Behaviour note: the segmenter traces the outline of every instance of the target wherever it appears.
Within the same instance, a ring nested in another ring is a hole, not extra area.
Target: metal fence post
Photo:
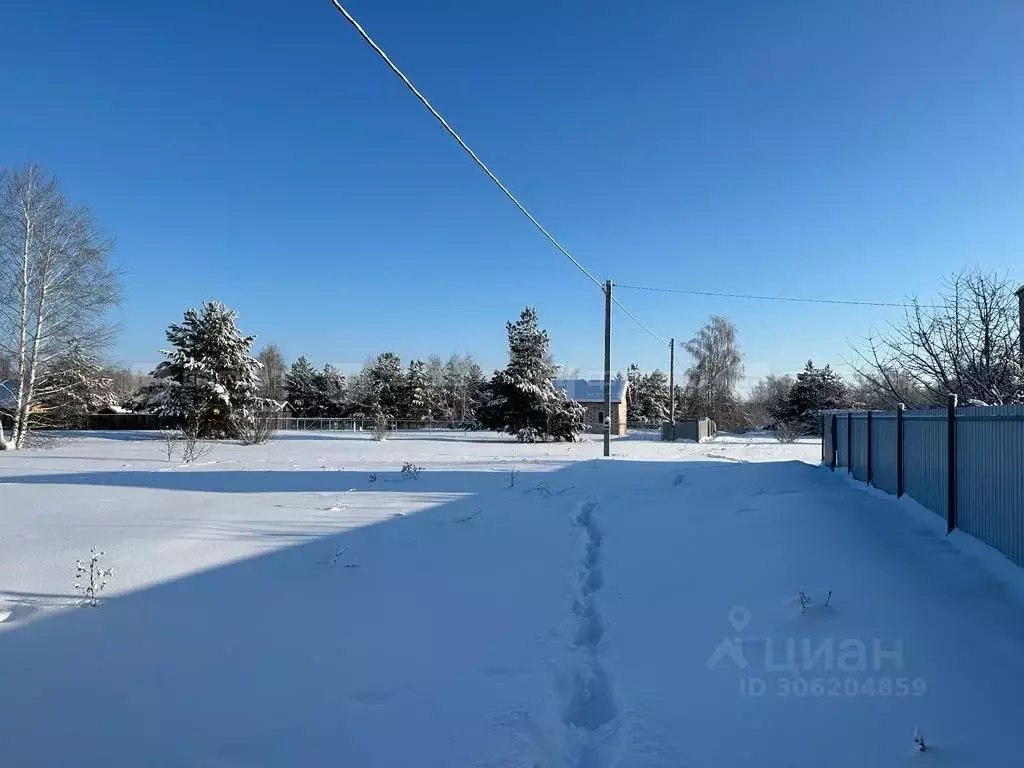
[[[906,407],[904,403],[897,403],[897,431],[896,448],[897,452],[896,461],[896,476],[897,498],[902,497],[904,493],[904,417]]]
[[[947,461],[948,492],[947,503],[947,534],[953,531],[957,526],[957,503],[956,470],[957,447],[956,442],[956,410],[958,398],[956,394],[949,394],[947,401],[947,446],[948,450]]]
[[[837,428],[837,416],[833,413],[831,417],[831,434],[830,438],[831,448],[831,470],[834,472],[837,466],[838,443]]]
[[[867,458],[866,481],[867,485],[871,485],[873,481],[873,475],[872,460],[873,456],[872,449],[872,412],[868,410],[867,417]]]
[[[853,432],[852,411],[847,411],[846,417],[847,419],[847,463],[848,473],[853,473],[853,453],[852,449],[853,443]]]

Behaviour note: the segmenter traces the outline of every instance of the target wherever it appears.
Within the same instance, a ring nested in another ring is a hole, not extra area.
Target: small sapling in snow
[[[340,547],[340,545],[336,545],[336,551],[331,560],[332,565],[337,563],[347,551],[347,547]],[[357,568],[360,566],[355,563],[345,563],[342,567],[349,568]]]
[[[923,738],[916,727],[914,730],[914,743],[917,750],[922,752],[926,750],[926,746],[925,742]]]
[[[97,607],[99,594],[107,584],[107,580],[112,574],[112,568],[101,568],[99,562],[104,555],[103,551],[97,551],[95,547],[90,548],[90,557],[88,561],[76,560],[76,576],[78,580],[75,584],[75,589],[83,593],[92,607]]]
[[[813,605],[813,599],[806,593],[802,591],[798,593],[801,606],[801,613],[805,613],[807,609]],[[822,608],[826,609],[830,608],[830,602],[832,591],[830,590],[825,594]]]
[[[548,482],[543,480],[542,482],[532,488],[528,489],[525,493],[530,494],[535,494],[545,498],[550,498],[553,493]]]
[[[163,442],[163,446],[168,462],[172,462],[177,445],[178,439],[178,433],[173,430],[164,429],[160,431],[160,435]]]
[[[377,474],[375,473],[370,473],[369,478],[369,483],[374,484],[377,480]]]
[[[418,479],[421,472],[424,471],[424,467],[418,466],[410,462],[405,462],[401,470],[401,476],[405,479]]]
[[[516,486],[520,472],[516,467],[512,467],[509,472],[508,476],[509,480],[509,488],[512,488]]]

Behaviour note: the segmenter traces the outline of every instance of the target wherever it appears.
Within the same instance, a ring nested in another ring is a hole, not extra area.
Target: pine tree
[[[260,380],[260,363],[249,354],[256,336],[243,336],[236,325],[237,314],[218,301],[207,301],[200,311],[191,308],[185,311],[183,323],[171,323],[166,335],[173,348],[161,352],[167,359],[159,364],[152,374],[157,381],[148,394],[148,405],[157,413],[179,416],[195,424],[201,437],[223,437],[232,435],[231,415],[253,407],[256,403]]]
[[[347,385],[345,415],[359,414],[366,415],[373,412],[374,402],[370,378],[371,361],[366,361],[359,372],[350,378]]]
[[[405,382],[403,401],[404,412],[402,417],[411,421],[427,421],[431,416],[431,411],[429,393],[429,385],[423,361],[419,360],[412,360],[409,364]]]
[[[46,423],[67,427],[77,427],[83,423],[83,417],[105,406],[114,404],[111,381],[97,361],[76,342],[72,342],[69,348],[51,361],[39,384],[40,410]]]
[[[780,421],[798,425],[805,429],[815,429],[817,424],[817,413],[822,410],[850,408],[852,404],[848,388],[840,376],[827,365],[821,369],[815,368],[812,360],[808,360],[803,371],[797,375],[796,383],[792,387],[783,407],[779,408],[772,414]]]
[[[443,369],[441,399],[441,411],[446,420],[453,423],[460,419],[462,411],[465,373],[463,369],[462,362],[458,355],[452,355],[445,364]]]
[[[627,417],[630,422],[643,426],[658,425],[667,420],[669,411],[669,383],[667,375],[658,368],[647,375],[642,373],[634,362],[627,371]]]
[[[300,356],[291,366],[286,378],[286,386],[289,403],[295,416],[306,417],[315,416],[319,401],[318,388],[315,380],[317,372],[305,356]]]
[[[485,427],[515,435],[523,442],[532,442],[543,439],[575,440],[583,428],[584,407],[566,398],[564,393],[555,388],[553,382],[556,369],[550,357],[550,341],[547,332],[539,327],[537,312],[531,307],[525,307],[518,321],[506,323],[509,345],[509,362],[505,369],[495,373],[489,387],[490,400],[479,412],[480,421]]]
[[[669,411],[669,382],[668,377],[661,369],[656,369],[642,378],[642,394],[641,411],[643,422],[648,425],[658,425],[667,420]]]
[[[368,405],[370,413],[377,417],[392,421],[398,418],[402,411],[402,405],[404,378],[400,359],[395,353],[385,352],[377,357],[368,371]]]
[[[345,402],[345,375],[331,364],[327,363],[322,371],[316,372],[313,378],[316,405],[315,409],[318,416],[329,417],[339,415],[344,410]]]
[[[488,383],[482,368],[472,357],[468,357],[464,385],[464,406],[460,412],[459,418],[466,423],[475,418],[477,411],[486,401]]]

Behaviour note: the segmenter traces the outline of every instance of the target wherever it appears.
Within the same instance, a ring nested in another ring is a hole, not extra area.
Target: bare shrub
[[[392,430],[392,426],[386,417],[382,416],[378,416],[373,422],[372,435],[373,440],[378,441],[385,441],[390,435]]]
[[[244,411],[231,417],[231,422],[234,433],[242,445],[257,445],[264,444],[270,441],[276,432],[277,424],[277,414],[273,412],[261,411],[248,412]]]
[[[781,443],[788,444],[794,443],[801,437],[804,432],[804,425],[802,422],[793,420],[781,420],[775,424],[774,431],[775,438]]]
[[[162,442],[164,451],[168,462],[173,461],[174,454],[176,449],[180,434],[177,430],[163,429],[159,431]]]
[[[198,414],[189,414],[185,419],[183,425],[178,434],[181,447],[182,461],[187,464],[194,463],[202,459],[210,453],[210,445],[200,438],[202,428]]]
[[[411,462],[405,462],[401,470],[401,476],[406,479],[410,479],[414,480],[419,478],[420,473],[424,471],[424,467],[418,466]]]

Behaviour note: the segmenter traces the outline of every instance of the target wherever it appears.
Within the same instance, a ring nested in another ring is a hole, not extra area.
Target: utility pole
[[[674,382],[674,337],[669,341],[670,355],[670,386],[669,390],[670,402],[670,425],[674,426],[675,420]],[[671,434],[674,440],[674,428]]]
[[[604,441],[603,456],[610,457],[611,415],[611,327],[612,305],[612,280],[607,280],[605,284],[605,327],[604,350],[604,395],[605,407]]]

